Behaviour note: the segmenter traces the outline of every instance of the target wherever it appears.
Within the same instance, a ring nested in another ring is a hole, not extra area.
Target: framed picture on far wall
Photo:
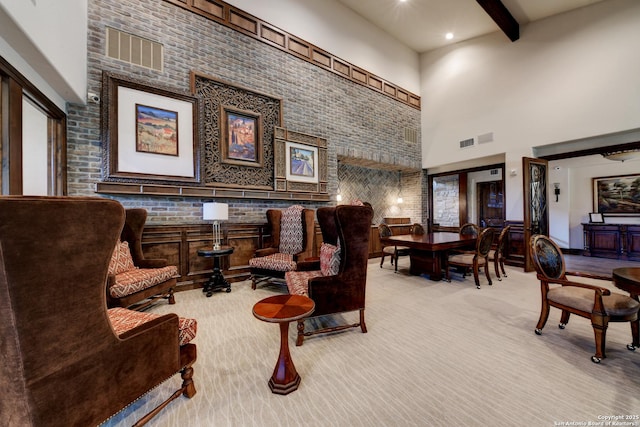
[[[601,213],[597,213],[593,212],[591,213],[589,213],[589,222],[592,223],[604,223],[604,219],[602,214]]]
[[[318,147],[286,141],[286,179],[290,181],[294,181],[312,183],[318,183]]]
[[[262,128],[261,115],[255,112],[237,109],[229,106],[221,106],[221,125],[222,137],[220,141],[221,147],[221,158],[223,163],[257,167],[262,167]]]
[[[640,174],[635,174],[631,175],[613,176],[606,177],[592,178],[593,184],[593,192],[594,212],[610,216],[640,216]]]

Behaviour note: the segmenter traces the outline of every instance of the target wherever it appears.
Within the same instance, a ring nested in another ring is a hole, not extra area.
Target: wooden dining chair
[[[629,296],[612,292],[607,288],[579,282],[575,279],[571,280],[566,276],[571,276],[597,280],[610,281],[611,277],[578,272],[567,272],[561,250],[553,240],[543,235],[533,235],[529,242],[532,261],[537,272],[537,277],[540,281],[542,301],[540,317],[535,329],[536,335],[541,335],[549,315],[550,307],[556,307],[562,311],[559,328],[564,329],[568,322],[571,314],[590,319],[595,337],[595,355],[590,358],[595,363],[600,363],[602,359],[606,357],[605,349],[606,333],[609,322],[631,322],[632,337],[638,337],[638,312],[640,308],[640,303]],[[628,344],[627,349],[634,351],[636,347],[632,344]]]
[[[382,255],[380,263],[380,268],[384,267],[383,266],[384,260],[386,255],[389,255],[391,259],[391,263],[394,267],[396,273],[398,268],[398,260],[399,256],[404,256],[409,254],[409,248],[405,246],[399,246],[394,244],[386,245],[382,241]],[[393,235],[391,228],[386,224],[382,223],[378,225],[379,236],[381,240],[385,238]]]
[[[446,280],[450,282],[450,266],[457,266],[465,269],[469,268],[473,271],[476,287],[480,290],[479,273],[480,267],[484,267],[485,274],[489,285],[493,285],[489,272],[488,265],[489,263],[487,258],[492,244],[495,231],[493,228],[485,228],[480,234],[477,240],[475,252],[467,253],[456,253],[449,255],[446,259],[445,272]]]
[[[505,257],[505,253],[509,238],[509,233],[512,226],[507,226],[501,230],[498,239],[495,249],[490,250],[488,256],[488,260],[494,264],[494,268],[497,279],[500,281],[502,280],[500,272],[502,272],[502,276],[507,277],[507,275],[504,266]]]

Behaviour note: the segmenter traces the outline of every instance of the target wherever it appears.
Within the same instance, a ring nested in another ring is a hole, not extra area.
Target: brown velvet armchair
[[[269,209],[266,214],[271,237],[269,246],[256,250],[254,256],[249,261],[252,283],[252,289],[256,289],[257,284],[274,279],[283,281],[287,271],[293,271],[297,269],[297,262],[313,257],[314,239],[314,211],[298,205],[293,205],[284,210]]]
[[[190,397],[195,394],[191,365],[196,361],[196,348],[194,344],[179,345],[179,318],[175,313],[161,316],[119,308],[112,309],[139,316],[148,315],[154,318],[134,326],[114,327],[106,303],[106,283],[109,261],[124,221],[124,210],[118,202],[102,198],[13,196],[0,198],[0,342],[2,346],[2,362],[0,368],[0,426],[87,426],[99,424],[177,372],[183,372],[183,386],[156,410],[181,394]],[[154,411],[140,421],[141,425],[158,411]]]
[[[107,290],[107,303],[109,307],[128,307],[142,310],[159,299],[167,299],[170,304],[175,304],[174,289],[177,283],[178,271],[176,266],[168,265],[166,259],[148,259],[144,256],[141,243],[143,231],[147,216],[147,210],[140,208],[125,210],[125,221],[120,237],[120,242],[127,242],[126,247],[119,242],[112,257],[109,270]],[[122,262],[123,258],[129,261]]]
[[[339,249],[338,265],[332,266],[333,261],[327,260],[329,271],[323,272],[325,268],[321,261],[308,261],[298,263],[298,270],[285,274],[289,293],[307,295],[316,303],[313,317],[359,310],[359,323],[337,326],[304,332],[304,320],[298,321],[298,333],[296,345],[302,345],[305,336],[335,331],[353,327],[360,327],[363,333],[367,332],[364,313],[365,309],[365,297],[371,223],[374,211],[368,206],[341,205],[333,208],[318,208],[317,215],[323,238],[323,245],[328,244]],[[336,260],[336,256],[332,253],[328,256]]]

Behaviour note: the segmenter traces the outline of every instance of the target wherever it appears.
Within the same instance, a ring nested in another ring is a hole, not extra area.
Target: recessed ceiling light
[[[448,41],[449,40],[453,39],[454,35],[453,33],[449,32],[447,33],[446,33],[445,37]]]

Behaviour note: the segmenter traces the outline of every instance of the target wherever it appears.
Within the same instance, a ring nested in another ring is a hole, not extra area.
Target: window
[[[16,70],[0,56],[0,150],[2,162],[0,166],[0,194],[7,195],[66,195],[66,115]]]

